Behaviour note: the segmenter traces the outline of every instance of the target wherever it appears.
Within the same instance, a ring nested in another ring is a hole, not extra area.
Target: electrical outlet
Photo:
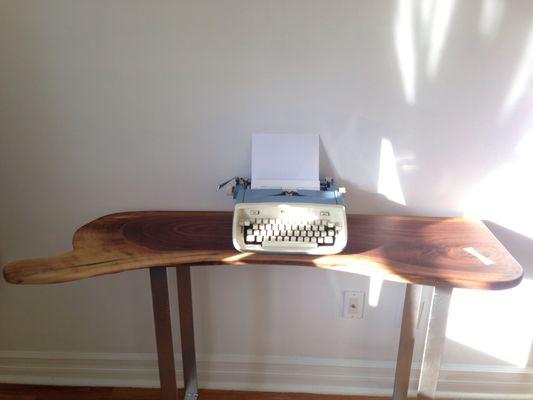
[[[363,313],[364,301],[365,293],[356,291],[344,291],[343,314],[343,318],[350,319],[363,319]]]

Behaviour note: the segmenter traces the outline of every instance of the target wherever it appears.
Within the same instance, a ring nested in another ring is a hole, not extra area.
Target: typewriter
[[[301,253],[316,255],[325,255],[339,253],[347,244],[347,230],[346,215],[343,197],[344,189],[336,187],[334,180],[330,178],[322,179],[318,190],[252,189],[248,178],[235,177],[219,185],[218,190],[227,185],[229,195],[233,196],[235,203],[232,232],[233,244],[238,251],[245,252]]]

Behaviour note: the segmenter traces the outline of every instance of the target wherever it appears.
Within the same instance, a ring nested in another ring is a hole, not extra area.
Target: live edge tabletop
[[[239,265],[273,264],[309,266],[383,278],[389,280],[441,287],[453,287],[483,289],[503,289],[516,286],[522,278],[523,269],[481,221],[458,218],[445,218],[401,216],[348,215],[348,243],[343,252],[337,255],[321,256],[294,254],[262,254],[237,252],[232,246],[232,212],[195,212],[155,211],[151,212],[128,212],[112,214],[95,220],[80,228],[74,235],[72,251],[53,257],[11,262],[4,267],[4,277],[9,282],[19,284],[43,284],[64,282],[148,267],[234,264]]]

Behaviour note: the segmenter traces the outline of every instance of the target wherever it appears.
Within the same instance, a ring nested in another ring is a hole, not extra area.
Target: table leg
[[[159,267],[155,268],[150,268],[150,276],[155,330],[159,372],[161,392],[161,400],[176,400],[176,379],[172,338],[168,287],[167,278],[167,271],[166,267]]]
[[[448,313],[453,288],[443,288],[435,287],[434,289],[425,343],[418,389],[418,400],[426,400],[435,399],[435,395],[439,376],[441,360],[445,342]]]
[[[398,351],[396,366],[393,396],[393,400],[403,400],[407,399],[414,345],[415,341],[415,336],[421,297],[421,285],[406,284],[401,328]]]
[[[184,400],[193,400],[198,397],[196,361],[195,350],[193,313],[190,266],[178,266],[176,269],[178,292],[179,313],[181,341],[183,370],[185,395]]]

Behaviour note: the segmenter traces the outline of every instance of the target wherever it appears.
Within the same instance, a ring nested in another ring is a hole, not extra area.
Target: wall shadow
[[[359,186],[351,181],[346,179],[338,178],[340,175],[336,167],[324,145],[322,139],[320,139],[320,169],[322,176],[331,176],[336,180],[337,186],[346,188],[346,193],[344,197],[347,213],[357,212],[358,213],[367,213],[387,215],[413,215],[414,211],[408,207],[394,202],[390,200],[385,196],[376,192],[372,192],[363,189]],[[379,141],[376,137],[376,143],[372,146],[372,150],[366,149],[365,154],[373,154],[371,157],[375,159],[379,158]],[[377,186],[377,174],[375,185]]]

